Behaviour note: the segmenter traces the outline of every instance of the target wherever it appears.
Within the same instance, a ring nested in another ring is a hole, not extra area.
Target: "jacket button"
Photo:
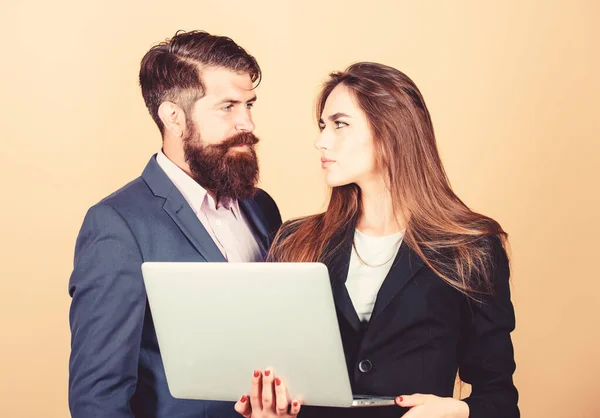
[[[366,359],[361,361],[360,361],[358,365],[359,370],[364,373],[370,372],[373,366],[370,360]]]

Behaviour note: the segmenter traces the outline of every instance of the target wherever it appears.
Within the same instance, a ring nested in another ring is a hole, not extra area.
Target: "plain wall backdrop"
[[[516,383],[521,395],[520,407],[524,418],[599,417],[600,409],[597,399],[600,364],[600,279],[597,268],[599,231],[599,146],[600,3],[592,0],[554,1],[309,1],[77,1],[73,0],[2,2],[0,13],[1,216],[0,353],[0,417],[68,417],[67,386],[70,343],[67,284],[71,272],[75,239],[87,208],[138,175],[161,144],[159,134],[144,105],[137,81],[140,59],[151,46],[181,30],[201,29],[231,37],[257,58],[264,72],[254,112],[260,144],[261,184],[278,202],[284,219],[321,211],[328,195],[321,178],[319,155],[312,145],[318,133],[313,114],[315,95],[328,73],[358,61],[376,61],[396,67],[411,77],[422,91],[432,116],[442,159],[455,191],[473,209],[497,219],[511,236],[513,296],[518,326],[513,335],[517,362]]]

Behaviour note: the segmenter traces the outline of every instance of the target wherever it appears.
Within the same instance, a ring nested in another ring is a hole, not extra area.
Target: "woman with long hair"
[[[236,404],[236,410],[246,417],[294,416],[307,417],[443,417],[510,418],[519,416],[517,391],[512,378],[515,366],[511,336],[515,321],[509,286],[509,265],[506,253],[507,235],[497,221],[469,209],[453,192],[440,159],[429,112],[417,87],[404,73],[385,65],[364,62],[352,65],[343,72],[332,73],[323,87],[317,103],[317,118],[321,132],[315,145],[319,149],[326,182],[333,190],[326,212],[286,222],[277,234],[268,259],[277,262],[323,262],[329,269],[349,375],[354,394],[397,396],[395,407],[348,409],[302,407],[294,400],[289,409],[283,382],[267,370],[254,372],[251,400],[245,396]],[[470,396],[462,401],[452,397],[457,374],[473,388]]]

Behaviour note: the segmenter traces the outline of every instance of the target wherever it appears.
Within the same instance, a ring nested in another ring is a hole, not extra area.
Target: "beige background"
[[[517,329],[514,335],[518,368],[516,375],[523,417],[600,417],[597,380],[600,369],[599,273],[596,267],[599,231],[598,221],[600,57],[599,1],[389,1],[237,1],[138,2],[104,1],[2,2],[0,14],[1,55],[0,78],[1,151],[0,156],[1,205],[0,370],[0,417],[68,417],[67,390],[69,343],[67,282],[71,271],[74,241],[87,207],[140,174],[151,154],[160,147],[160,136],[145,108],[136,80],[140,59],[150,46],[182,29],[202,29],[232,37],[257,57],[265,73],[254,115],[261,141],[262,184],[278,202],[284,219],[321,210],[325,199],[317,153],[311,145],[318,132],[312,117],[315,94],[328,73],[359,60],[379,61],[399,68],[413,78],[424,94],[433,118],[442,157],[454,188],[469,206],[499,220],[511,236]]]

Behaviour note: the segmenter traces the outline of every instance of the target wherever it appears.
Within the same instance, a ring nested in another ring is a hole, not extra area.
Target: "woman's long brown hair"
[[[322,89],[317,101],[316,120],[320,120],[327,98],[336,86],[344,85],[351,91],[369,122],[373,137],[377,167],[381,170],[391,193],[394,212],[408,221],[404,241],[433,271],[454,288],[472,297],[477,293],[488,293],[492,291],[490,272],[493,261],[492,240],[485,237],[497,236],[506,247],[506,234],[495,220],[472,211],[453,193],[439,155],[430,115],[420,92],[414,83],[402,72],[381,64],[364,62],[352,65],[343,72],[332,73]],[[361,192],[356,183],[332,188],[329,204],[325,212],[286,223],[276,236],[268,258],[272,261],[330,262],[344,246],[346,238],[352,236],[361,211]]]

